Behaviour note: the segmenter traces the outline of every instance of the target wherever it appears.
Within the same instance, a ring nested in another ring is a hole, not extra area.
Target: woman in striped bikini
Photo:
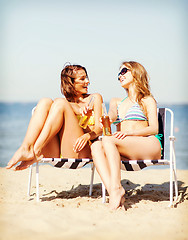
[[[125,200],[124,196],[125,191],[121,184],[120,168],[121,160],[120,155],[127,159],[131,160],[140,159],[140,160],[147,159],[160,159],[161,153],[161,147],[160,140],[157,134],[158,131],[157,105],[149,89],[148,75],[144,67],[140,64],[136,62],[131,61],[129,62],[123,62],[118,75],[118,79],[121,85],[126,91],[128,96],[122,99],[116,98],[112,99],[110,103],[109,114],[111,120],[117,127],[117,131],[111,136],[104,136],[102,140],[95,142],[92,146],[92,153],[94,162],[97,170],[109,194],[110,209],[116,209],[122,205]]]

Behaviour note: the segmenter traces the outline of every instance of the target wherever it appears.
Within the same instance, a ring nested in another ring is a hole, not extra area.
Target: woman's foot
[[[21,146],[15,153],[11,160],[8,163],[6,168],[9,169],[16,165],[17,163],[21,161],[25,162],[33,160],[35,157],[33,150],[29,150]]]
[[[21,170],[23,170],[27,168],[31,165],[36,162],[36,159],[32,159],[34,160],[27,161],[23,161],[17,166],[16,166],[14,170],[16,171]]]
[[[122,186],[118,188],[116,188],[111,190],[110,199],[109,204],[110,202],[110,208],[111,210],[115,210],[122,206],[123,206],[123,205],[125,201],[125,196],[124,198],[125,192],[125,191],[123,187]]]
[[[15,171],[22,170],[26,169],[27,168],[31,165],[38,161],[40,161],[44,156],[41,154],[37,156],[35,154],[34,157],[32,160],[26,161],[22,161],[17,167],[16,165]]]

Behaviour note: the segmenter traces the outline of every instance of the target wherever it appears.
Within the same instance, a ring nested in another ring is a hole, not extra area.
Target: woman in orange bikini
[[[120,68],[118,79],[121,85],[127,92],[128,96],[123,99],[116,98],[111,100],[110,104],[109,113],[110,118],[117,126],[117,131],[111,136],[104,136],[102,140],[94,143],[91,148],[94,162],[97,170],[109,194],[110,209],[116,209],[121,206],[125,199],[124,198],[125,191],[121,184],[120,168],[121,160],[120,154],[127,159],[133,160],[138,159],[160,159],[161,153],[161,147],[160,140],[157,134],[158,132],[158,128],[157,107],[156,102],[149,90],[148,77],[146,70],[142,65],[136,62],[131,61],[129,62],[124,62]]]
[[[88,94],[88,89],[89,81],[87,72],[85,68],[79,65],[66,65],[61,73],[61,90],[66,98],[59,98],[54,100],[46,98],[39,101],[30,121],[24,140],[21,146],[14,155],[7,165],[7,169],[11,168],[19,162],[22,161],[14,170],[23,170],[35,162],[40,160],[44,157],[58,157],[62,156],[66,158],[91,158],[90,146],[93,139],[94,140],[101,134],[100,119],[102,112],[102,98],[100,94]],[[78,119],[83,113],[87,113],[87,107],[89,102],[94,95],[94,101],[92,109],[94,113],[90,117],[88,125],[86,129],[80,128]]]

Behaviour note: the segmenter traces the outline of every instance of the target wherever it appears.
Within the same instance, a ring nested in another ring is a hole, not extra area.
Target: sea
[[[1,102],[0,105],[0,167],[5,167],[15,152],[21,144],[24,138],[31,116],[31,112],[33,107],[37,104],[36,102],[28,103],[7,103]],[[158,107],[166,107],[171,109],[174,113],[174,135],[176,138],[175,145],[176,161],[177,169],[188,169],[188,108],[188,104],[170,105],[165,104],[165,105],[160,104]],[[169,160],[169,143],[167,142],[165,146],[166,152],[165,158]],[[166,127],[167,133],[169,133],[169,128],[168,123]],[[109,103],[106,103],[107,110],[109,107]],[[112,127],[112,131],[115,132],[115,127]],[[167,114],[167,122],[169,121],[169,117]],[[168,140],[168,137],[165,138]]]

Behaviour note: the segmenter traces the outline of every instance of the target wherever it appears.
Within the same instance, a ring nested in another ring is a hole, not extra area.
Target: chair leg
[[[102,203],[106,203],[106,191],[105,186],[102,181]]]
[[[171,140],[170,143],[170,205],[169,203],[168,207],[172,207],[173,205],[173,172],[174,170],[173,163],[174,165],[173,160],[173,144]]]
[[[93,186],[94,175],[95,169],[95,167],[93,163],[92,167],[91,171],[92,169],[91,178],[91,179],[89,191],[89,196],[93,195],[92,194]]]
[[[174,201],[177,201],[178,197],[178,189],[177,176],[175,168],[174,170],[174,181],[175,193],[175,197]]]
[[[172,207],[174,202],[176,202],[178,198],[178,185],[177,181],[176,164],[176,159],[175,155],[174,142],[175,138],[174,137],[170,137],[170,167],[170,202],[169,207]],[[174,198],[174,194],[173,190],[175,189],[175,200]],[[174,174],[174,178],[173,180],[173,176]],[[174,189],[173,187],[174,185]]]
[[[29,177],[28,186],[28,190],[27,195],[30,196],[31,187],[32,173],[32,165],[30,165],[29,172]]]
[[[174,183],[175,193],[175,197],[174,201],[177,201],[178,197],[178,186],[177,179],[176,164],[176,160],[175,155],[174,144],[173,147],[173,161],[174,159],[173,164],[174,179]]]
[[[39,193],[39,164],[40,163],[36,162],[36,192],[37,202],[41,201],[40,200]]]
[[[173,203],[173,185],[172,172],[172,168],[171,170],[172,166],[170,166],[170,202],[168,206],[168,207],[172,207]]]

